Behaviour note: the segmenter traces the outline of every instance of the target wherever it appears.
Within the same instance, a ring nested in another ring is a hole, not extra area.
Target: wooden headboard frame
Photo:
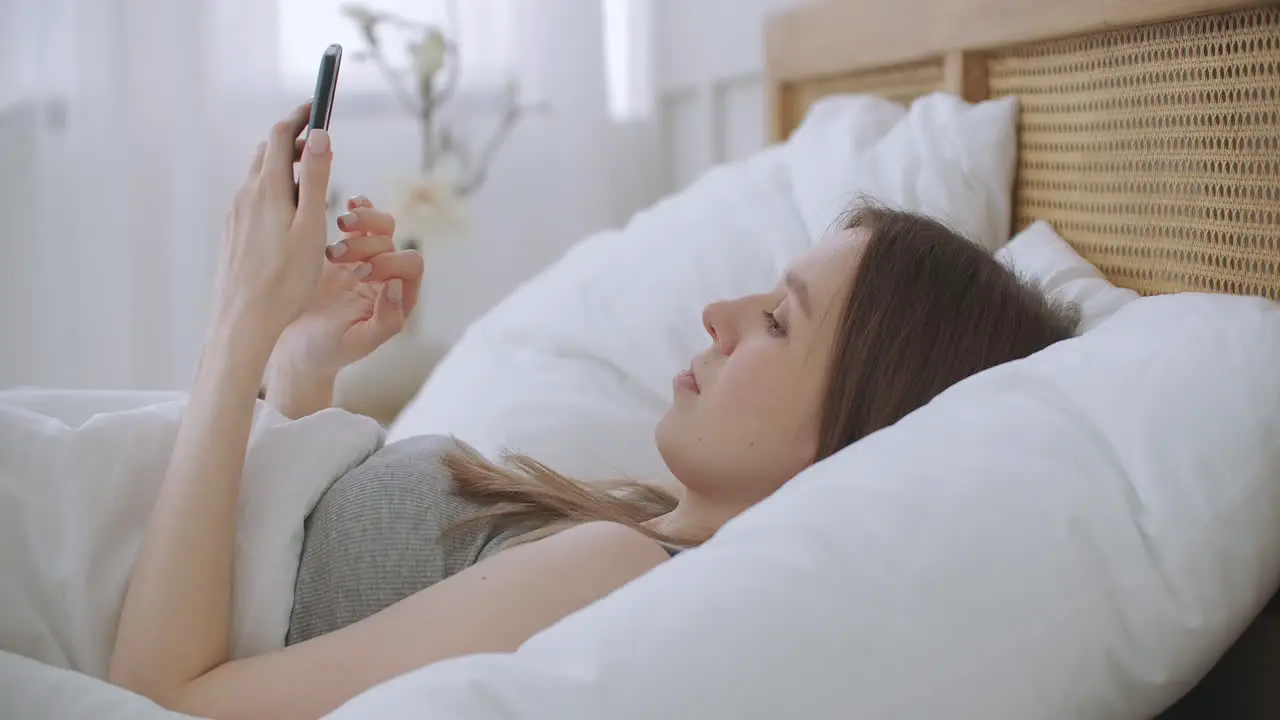
[[[1005,95],[1018,95],[1021,109],[1018,174],[1014,200],[1016,229],[1042,217],[1116,284],[1150,294],[1190,290],[1280,296],[1280,3],[1243,0],[825,0],[774,15],[766,24],[766,62],[771,140],[786,139],[815,100],[834,93],[868,92],[905,102],[932,91],[948,91],[972,102]]]
[[[771,97],[770,127],[773,141],[786,138],[803,117],[787,96],[803,85],[825,78],[934,60],[944,62],[944,89],[972,102],[990,97],[981,53],[1055,39],[1275,4],[1258,0],[1076,0],[1072,2],[1044,2],[1040,0],[828,0],[809,3],[771,16],[765,27],[765,57]]]
[[[1014,195],[1014,230],[1042,217],[1113,282],[1149,294],[1190,290],[1262,295],[1280,300],[1280,3],[1243,0],[826,0],[783,11],[765,24],[770,140],[782,141],[798,126],[811,103],[826,95],[856,92],[877,94],[904,102],[941,89],[973,102],[1016,94],[1020,107],[1018,169]],[[1164,718],[1280,718],[1280,595],[1209,675]]]

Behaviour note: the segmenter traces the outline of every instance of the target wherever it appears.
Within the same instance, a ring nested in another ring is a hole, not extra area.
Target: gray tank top
[[[451,479],[440,460],[458,445],[447,436],[420,436],[386,445],[330,485],[305,522],[305,533],[286,644],[290,645],[340,629],[375,613],[500,551],[505,543],[537,526],[512,527],[498,533],[491,524],[474,524],[444,532],[482,507],[450,493]],[[673,556],[679,548],[667,548]]]

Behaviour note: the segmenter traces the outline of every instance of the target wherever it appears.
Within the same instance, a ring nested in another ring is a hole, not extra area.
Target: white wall
[[[660,47],[657,71],[662,95],[661,103],[667,179],[671,187],[682,188],[713,165],[742,158],[764,146],[766,139],[766,106],[763,81],[763,21],[770,13],[797,4],[803,0],[657,0],[657,34]]]

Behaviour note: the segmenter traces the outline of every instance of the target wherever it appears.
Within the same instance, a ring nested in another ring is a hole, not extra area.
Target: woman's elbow
[[[189,707],[190,703],[185,683],[175,683],[173,679],[160,676],[154,663],[133,662],[127,657],[121,658],[113,656],[108,667],[107,681],[112,684],[146,698],[167,710],[200,716],[199,709]]]

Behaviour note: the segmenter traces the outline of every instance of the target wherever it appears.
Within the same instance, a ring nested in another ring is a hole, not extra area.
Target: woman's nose
[[[704,327],[716,346],[722,354],[728,354],[732,352],[733,346],[736,341],[736,334],[733,329],[731,318],[732,314],[729,309],[729,303],[721,301],[708,304],[701,315]]]

